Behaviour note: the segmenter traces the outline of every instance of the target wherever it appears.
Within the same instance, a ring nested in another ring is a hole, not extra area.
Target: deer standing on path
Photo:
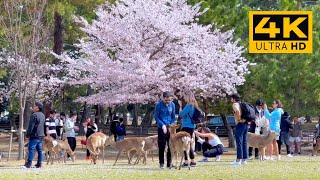
[[[140,137],[138,138],[144,139],[145,143],[144,149],[146,152],[146,158],[149,151],[150,152],[151,152],[152,161],[154,162],[153,157],[153,150],[157,150],[158,148],[158,135],[154,135],[152,136],[144,137]],[[130,161],[131,161],[133,157],[134,157],[137,152],[134,148],[133,150],[129,151],[129,155]],[[140,160],[141,159],[137,159],[135,162],[136,165]]]
[[[104,163],[105,154],[106,142],[107,138],[108,140],[108,136],[107,136],[101,132],[96,132],[88,137],[86,146],[90,153],[91,160],[95,165],[98,158],[98,156],[100,152],[100,147],[102,150],[102,162]]]

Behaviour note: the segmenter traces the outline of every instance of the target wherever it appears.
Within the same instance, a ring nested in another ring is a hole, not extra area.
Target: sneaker
[[[215,161],[220,161],[221,157],[222,156],[216,156]]]
[[[255,156],[256,161],[257,160],[260,159],[259,156]]]
[[[199,161],[197,162],[208,162],[208,158],[204,157]]]
[[[241,164],[240,160],[239,162],[235,161],[234,160],[231,164],[231,165],[236,166],[240,166]]]
[[[43,166],[40,164],[35,164],[35,168],[41,168]]]
[[[243,165],[246,165],[248,163],[246,162],[248,161],[245,160],[241,161],[242,166]]]
[[[90,156],[86,156],[86,160],[89,161],[90,161]]]
[[[197,154],[198,153],[194,152],[194,156],[197,156]]]
[[[281,160],[281,155],[278,155],[276,158],[276,160]]]
[[[72,161],[71,157],[70,157],[66,159],[69,161]]]
[[[301,152],[298,152],[298,155],[301,155]]]
[[[164,164],[160,164],[160,169],[164,169]]]
[[[190,166],[186,163],[183,163],[181,167],[184,168],[188,167]]]
[[[251,156],[249,156],[248,160],[253,160],[253,157]]]
[[[294,156],[291,154],[289,154],[286,156],[292,158]]]
[[[31,164],[26,164],[20,167],[23,169],[27,169],[31,168]]]
[[[196,167],[196,163],[195,162],[191,162],[190,165],[192,167]]]

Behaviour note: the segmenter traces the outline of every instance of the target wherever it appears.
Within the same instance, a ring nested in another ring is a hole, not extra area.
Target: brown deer
[[[73,162],[75,161],[76,156],[75,152],[73,152],[68,142],[64,139],[65,140],[61,140],[57,142],[58,144],[53,148],[55,152],[55,153],[62,152],[63,152],[63,155],[64,161],[62,162],[66,163],[66,155],[69,154]],[[58,156],[58,162],[60,162],[60,156]]]
[[[312,156],[317,156],[317,152],[320,148],[320,138],[316,139],[314,139],[313,145]]]
[[[146,153],[144,149],[145,143],[144,139],[142,138],[133,138],[135,137],[130,138],[126,138],[123,140],[116,142],[114,142],[114,138],[115,137],[111,136],[107,139],[106,144],[106,146],[110,145],[113,149],[114,148],[118,150],[118,153],[114,165],[113,163],[113,167],[116,163],[121,153],[125,151],[127,155],[128,159],[128,164],[131,164],[131,160],[129,156],[129,151],[133,150],[133,149],[137,151],[139,154],[138,158],[139,160],[142,154],[144,158],[142,163],[146,164]]]
[[[265,136],[252,133],[248,132],[248,146],[250,147],[254,147],[259,149],[259,159],[264,161],[265,151],[266,146],[270,144],[274,138],[278,137],[280,135],[274,131],[269,130],[267,135]]]
[[[93,162],[95,165],[98,158],[98,156],[100,152],[100,147],[102,150],[102,163],[104,163],[105,155],[106,141],[108,137],[109,136],[107,136],[101,132],[96,132],[88,137],[86,146],[87,148],[90,152],[91,162]]]
[[[149,151],[150,152],[151,152],[152,161],[154,162],[153,155],[153,151],[158,149],[158,135],[152,135],[154,136],[143,137],[139,137],[145,141],[144,151],[145,149],[146,153],[146,158]],[[130,161],[131,161],[133,157],[134,157],[137,152],[134,148],[133,150],[129,151],[129,155]],[[139,159],[137,159],[135,163],[136,164],[141,160]]]
[[[186,131],[181,131],[177,133],[176,134],[176,129],[177,129],[181,126],[178,124],[174,124],[176,125],[169,125],[169,130],[170,134],[169,145],[172,156],[172,160],[174,156],[176,160],[176,166],[177,168],[178,158],[178,153],[181,157],[181,159],[179,169],[180,170],[181,168],[184,156],[184,151],[186,151],[187,155],[188,165],[189,171],[190,169],[189,156],[190,148],[192,148],[191,145],[192,138],[189,133],[185,132]],[[170,168],[172,168],[172,164],[171,162]]]

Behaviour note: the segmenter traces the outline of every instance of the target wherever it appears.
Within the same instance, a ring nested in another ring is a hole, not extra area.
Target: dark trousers
[[[282,142],[281,140],[277,140],[278,146],[279,154],[281,154],[281,150]],[[285,143],[286,147],[287,154],[290,154],[290,147],[287,143],[286,145]]]
[[[74,151],[76,147],[76,138],[74,137],[67,137],[68,143],[69,144],[72,151]],[[69,153],[68,156],[69,157],[70,157]]]
[[[255,121],[254,123],[252,120],[251,125],[248,132],[255,133],[256,126]],[[258,148],[254,148],[255,150],[255,157],[258,157],[259,156],[259,152]],[[253,155],[252,153],[253,149],[253,147],[249,147],[249,157]]]
[[[86,140],[87,140],[89,136],[93,134],[95,132],[89,133],[87,132],[86,136]],[[89,157],[90,156],[90,152],[87,148],[86,152],[86,156]]]
[[[192,137],[194,130],[193,128],[192,128],[185,127],[180,130],[183,131],[184,131],[190,134],[191,138]],[[190,159],[194,159],[194,151],[192,147],[190,149],[189,155]],[[184,151],[184,154],[185,160],[188,160],[186,151]]]
[[[164,134],[162,128],[159,128],[158,126],[158,139],[159,155],[159,162],[160,164],[164,164],[164,153],[166,145],[167,145],[168,149],[167,147],[167,166],[169,167],[171,164],[171,154],[169,145],[169,141],[170,135],[168,131],[167,134]]]
[[[215,157],[219,155],[222,155],[223,153],[224,148],[223,145],[219,144],[217,146],[213,146],[205,142],[202,144],[203,156],[206,157]]]
[[[238,123],[235,128],[235,135],[237,150],[237,159],[247,159],[248,157],[248,136],[247,138],[248,132],[248,124],[246,123]]]
[[[198,142],[198,138],[195,137],[195,151],[202,151],[202,144]]]
[[[62,126],[56,126],[57,137],[58,135],[60,138],[61,132],[60,134]]]

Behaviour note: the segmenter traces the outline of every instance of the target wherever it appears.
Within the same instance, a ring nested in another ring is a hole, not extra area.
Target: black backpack
[[[245,122],[250,122],[255,120],[256,119],[255,110],[253,106],[252,105],[245,102],[239,102],[239,103],[241,110],[241,119],[245,119],[247,121]]]
[[[191,121],[192,124],[197,124],[201,123],[203,118],[204,118],[204,114],[201,110],[200,108],[196,108],[195,106],[194,110],[195,109],[192,117],[191,118],[189,114],[187,115],[190,117]]]

